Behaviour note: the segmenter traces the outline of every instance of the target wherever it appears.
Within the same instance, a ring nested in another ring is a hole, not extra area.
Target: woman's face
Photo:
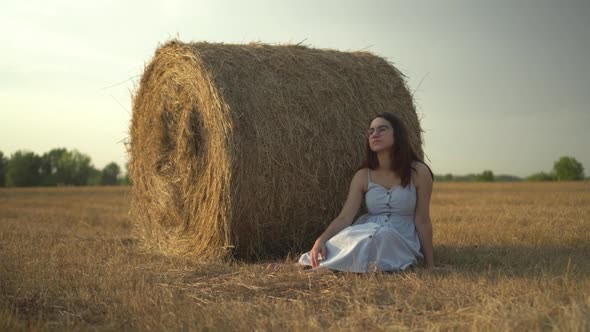
[[[377,152],[388,149],[391,149],[394,143],[394,136],[393,129],[390,123],[385,119],[380,117],[376,117],[371,123],[367,133],[368,135],[369,145],[372,151]]]

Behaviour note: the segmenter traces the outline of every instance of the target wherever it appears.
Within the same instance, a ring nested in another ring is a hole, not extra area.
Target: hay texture
[[[146,67],[133,102],[129,169],[132,185],[132,201],[131,214],[142,242],[147,247],[168,254],[191,255],[206,260],[227,257],[254,259],[308,250],[323,230],[338,214],[344,202],[352,176],[365,157],[366,131],[373,116],[378,112],[389,111],[399,115],[408,128],[411,144],[422,157],[422,133],[411,95],[406,87],[403,75],[386,60],[367,52],[344,52],[293,45],[190,43],[171,41],[158,48],[152,61]]]

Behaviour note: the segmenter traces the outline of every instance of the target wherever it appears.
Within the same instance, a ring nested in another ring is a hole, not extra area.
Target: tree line
[[[481,173],[477,174],[457,175],[450,174],[440,175],[435,175],[435,181],[475,182],[479,181],[483,182],[504,181],[569,181],[590,180],[590,177],[585,177],[583,165],[573,157],[569,156],[563,156],[554,162],[553,169],[548,172],[541,172],[535,173],[523,178],[511,175],[496,175],[490,170],[485,170]]]
[[[0,187],[53,186],[85,186],[108,185],[130,185],[126,164],[126,173],[122,175],[121,168],[113,161],[100,170],[94,167],[89,156],[76,150],[68,150],[64,148],[55,148],[41,155],[25,150],[20,150],[7,157],[0,150]],[[499,181],[565,181],[590,180],[590,177],[585,178],[583,165],[573,157],[565,156],[555,161],[551,172],[539,172],[523,178],[511,175],[496,175],[490,170],[486,170],[479,174],[457,175],[450,174],[442,175],[435,175],[435,181],[443,181],[469,182],[480,181],[484,182]]]
[[[55,148],[41,155],[36,154],[30,151],[20,150],[7,157],[0,150],[0,187],[63,186],[85,186],[108,185],[126,185],[130,182],[127,174],[122,174],[120,166],[116,162],[111,162],[101,169],[95,168],[89,156],[76,150],[68,150],[64,148]]]

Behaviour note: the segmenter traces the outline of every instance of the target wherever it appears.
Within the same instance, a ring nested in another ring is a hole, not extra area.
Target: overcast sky
[[[425,152],[435,173],[468,174],[490,169],[496,174],[528,175],[538,171],[549,171],[558,157],[568,155],[578,159],[590,171],[590,1],[360,1],[220,1],[113,1],[0,1],[0,149],[6,156],[22,148],[41,154],[55,147],[75,148],[91,157],[95,166],[101,168],[112,160],[123,166],[126,158],[124,145],[131,117],[131,94],[138,83],[145,63],[149,62],[159,44],[176,37],[184,41],[295,43],[303,41],[307,46],[348,51],[363,49],[387,58],[407,76],[425,132]]]

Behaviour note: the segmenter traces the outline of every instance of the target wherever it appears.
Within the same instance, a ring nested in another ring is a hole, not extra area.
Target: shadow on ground
[[[548,276],[577,275],[590,276],[590,249],[587,245],[581,244],[575,247],[559,247],[543,246],[539,247],[503,245],[493,246],[486,245],[458,246],[435,246],[435,259],[438,264],[449,265],[457,272],[480,273],[501,272],[506,275],[523,277]]]

